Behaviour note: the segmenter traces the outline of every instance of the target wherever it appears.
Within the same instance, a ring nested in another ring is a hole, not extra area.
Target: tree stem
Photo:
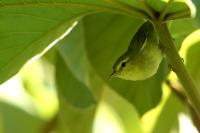
[[[182,58],[179,56],[178,51],[174,43],[170,33],[168,29],[166,22],[156,21],[154,22],[153,22],[155,29],[157,32],[161,42],[161,46],[163,49],[166,55],[166,57],[173,71],[175,72],[183,86],[184,86],[184,91],[185,91],[188,98],[191,103],[191,104],[197,113],[200,118],[200,93],[190,75],[186,69],[183,62]]]

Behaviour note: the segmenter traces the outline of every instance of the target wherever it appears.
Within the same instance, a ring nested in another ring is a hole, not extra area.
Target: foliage
[[[90,133],[109,132],[104,123],[111,121],[114,133],[152,132],[153,133],[179,131],[180,125],[179,117],[181,112],[187,115],[192,119],[192,114],[188,108],[187,103],[177,94],[172,91],[172,86],[166,86],[166,78],[173,82],[173,86],[180,88],[176,77],[171,74],[166,57],[162,62],[156,75],[144,81],[129,81],[118,79],[109,80],[109,76],[112,71],[112,66],[115,61],[127,48],[131,39],[141,25],[155,13],[160,14],[167,5],[168,0],[125,0],[28,0],[0,0],[0,7],[0,84],[1,99],[0,106],[0,132],[5,133],[25,133],[29,132],[38,133],[48,132],[52,131],[64,133]],[[198,8],[199,4],[199,0],[193,0],[197,10],[197,14],[195,18],[191,18],[194,14],[195,8],[191,1],[183,0],[172,0],[165,14],[164,19],[168,22],[169,29],[189,71],[200,89],[200,84],[199,39],[200,12]],[[16,97],[15,87],[20,94]],[[5,95],[4,90],[10,90]],[[103,120],[104,116],[108,118]]]

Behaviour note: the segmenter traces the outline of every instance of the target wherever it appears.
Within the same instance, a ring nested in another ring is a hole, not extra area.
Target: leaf
[[[143,10],[134,10],[131,6],[137,7],[141,7],[139,1],[128,1],[100,0],[93,1],[89,0],[84,1],[80,0],[73,0],[69,1],[61,0],[48,0],[44,1],[36,0],[29,0],[25,1],[17,0],[6,0],[0,2],[0,13],[1,17],[0,26],[1,30],[0,37],[0,44],[1,42],[0,51],[0,57],[1,55],[0,64],[0,83],[2,83],[11,77],[18,72],[21,67],[26,63],[26,61],[43,50],[51,43],[56,39],[62,35],[71,25],[78,18],[87,14],[104,11],[115,12],[131,16],[140,17],[145,17],[142,15],[145,15]]]
[[[3,123],[2,114],[0,110],[0,132],[4,133],[3,132]]]
[[[3,132],[6,133],[12,133],[16,132],[23,133],[37,133],[42,131],[42,128],[44,125],[45,124],[44,121],[37,117],[32,115],[17,107],[3,102],[0,102],[1,121],[2,124],[3,122]]]
[[[85,108],[95,103],[95,102],[94,98],[89,90],[86,85],[74,77],[74,76],[69,69],[67,65],[62,58],[63,57],[58,57],[57,59],[56,74],[56,78],[57,86],[60,92],[63,96],[64,99],[66,99],[65,101],[69,102],[71,104],[76,107],[81,108]]]
[[[118,125],[120,126],[116,125],[117,127],[112,127],[116,129],[114,130],[120,129],[125,133],[143,133],[141,125],[141,122],[137,113],[136,109],[123,98],[120,96],[115,92],[109,88],[104,90],[102,101],[101,101],[99,106],[97,112],[95,123],[96,124],[95,129],[100,133],[106,130],[107,129],[103,129],[104,125],[109,124],[109,120],[111,123],[111,125],[115,125],[114,123],[120,124]],[[99,124],[98,122],[99,120]]]
[[[193,2],[195,6],[197,11],[195,12],[197,12],[196,15],[195,19],[196,19],[199,25],[200,25],[200,8],[199,10],[200,5],[200,1],[198,0],[192,0],[192,2]]]
[[[182,43],[185,38],[195,30],[199,28],[199,27],[195,21],[195,19],[182,19],[180,20],[172,21],[169,25],[170,33],[171,31],[172,36],[174,39],[179,50],[181,47]]]
[[[197,30],[191,34],[184,40],[183,45],[184,46],[181,50],[182,57],[185,58],[186,66],[191,74],[196,83],[199,89],[200,87],[200,63],[199,59],[200,45],[200,41],[199,37],[200,33],[200,30]]]
[[[173,0],[173,1],[170,5],[169,9],[168,9],[167,13],[170,14],[183,11],[189,11],[190,13],[190,8],[192,8],[190,4],[192,4],[192,3],[186,0]],[[146,0],[146,1],[152,8],[158,12],[161,12],[165,7],[170,0]]]
[[[82,110],[80,110],[71,106],[71,105],[67,103],[65,99],[64,99],[62,95],[60,95],[59,98],[60,104],[60,108],[58,117],[59,131],[62,133],[92,133],[92,127],[94,119],[95,111],[96,111],[96,107],[92,107]]]
[[[185,109],[184,105],[183,105],[182,101],[175,96],[177,95],[172,94],[171,93],[165,102],[160,113],[158,118],[157,119],[155,126],[153,128],[152,133],[161,133],[159,132],[165,133],[169,133],[172,129],[178,120],[178,115],[179,113],[184,111]]]
[[[27,3],[23,3],[18,1],[12,2],[6,1],[8,2],[1,2],[3,6],[2,5],[0,9],[1,19],[0,26],[1,30],[0,41],[1,45],[0,46],[0,57],[1,55],[0,64],[0,83],[4,82],[16,73],[23,65],[26,61],[36,54],[40,52],[47,46],[60,36],[70,27],[72,22],[78,17],[82,14],[86,13],[87,11],[80,10],[78,11],[73,11],[71,8],[65,9],[53,7],[53,10],[48,6],[41,7],[35,3],[35,4],[31,5]],[[70,14],[67,12],[71,12]]]
[[[96,71],[109,86],[116,91],[134,105],[138,111],[140,115],[141,115],[148,110],[156,106],[160,99],[161,93],[161,84],[166,74],[165,71],[166,64],[161,66],[159,71],[157,75],[145,81],[141,81],[135,82],[131,81],[127,81],[119,79],[114,79],[109,83],[108,78],[112,71],[112,66],[114,62],[128,47],[129,42],[136,31],[143,22],[142,20],[132,19],[128,18],[124,16],[107,14],[97,14],[99,15],[94,15],[86,17],[83,22],[84,26],[85,40],[90,61]]]
[[[20,0],[5,0],[0,2],[0,14],[1,18],[0,25],[1,32],[0,33],[0,70],[0,83],[2,83],[11,77],[18,72],[21,67],[26,63],[26,61],[43,50],[51,43],[66,32],[66,31],[71,25],[78,18],[87,14],[96,12],[107,11],[111,11],[126,14],[133,14],[137,16],[134,11],[127,11],[126,7],[122,6],[122,8],[120,4],[111,3],[100,0],[96,1],[86,0],[88,1],[76,0],[72,0],[68,1],[64,0],[28,0],[24,1]]]
[[[79,23],[72,31],[69,35],[59,42],[59,44],[57,48],[60,55],[60,57],[58,61],[57,62],[59,67],[59,62],[59,61],[63,62],[61,66],[63,66],[61,70],[58,66],[57,71],[57,84],[59,88],[58,89],[62,91],[70,91],[70,93],[63,93],[63,96],[67,98],[68,97],[74,97],[72,102],[72,99],[71,101],[72,105],[76,106],[78,106],[73,103],[76,102],[84,102],[84,101],[89,104],[93,104],[95,100],[99,101],[98,100],[101,96],[101,92],[103,84],[102,80],[96,74],[92,68],[88,59],[88,57],[85,48],[84,34],[82,26],[82,23]],[[81,87],[81,92],[77,89],[80,89]],[[76,86],[79,85],[79,88]],[[65,99],[68,101],[70,100]],[[69,78],[72,77],[74,78]],[[78,95],[80,94],[81,96]]]

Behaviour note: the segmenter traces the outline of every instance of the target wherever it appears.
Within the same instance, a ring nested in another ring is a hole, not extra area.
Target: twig
[[[187,105],[190,111],[192,116],[192,120],[198,131],[200,132],[200,119],[197,114],[193,107],[191,105],[189,101],[188,100],[188,99],[184,93],[182,92],[183,88],[180,88],[179,86],[179,88],[172,83],[171,84],[170,80],[167,80],[166,83],[168,86],[172,91],[173,92],[177,95],[180,100]]]
[[[50,133],[52,131],[54,131],[52,130],[56,127],[58,119],[58,115],[55,115],[47,124],[42,131],[42,133]]]

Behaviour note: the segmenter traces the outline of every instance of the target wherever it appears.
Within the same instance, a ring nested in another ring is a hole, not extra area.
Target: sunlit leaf
[[[141,122],[137,113],[136,109],[126,100],[117,94],[112,90],[108,88],[104,91],[102,100],[99,105],[96,116],[95,123],[95,128],[94,128],[96,132],[94,133],[100,133],[108,131],[110,128],[110,132],[117,132],[132,133],[136,132],[137,133],[143,133],[141,126]]]
[[[126,14],[134,14],[134,12],[127,11],[125,7],[121,7],[121,5],[100,0],[96,1],[86,0],[88,1],[76,0],[67,1],[65,0],[28,0],[24,1],[20,0],[5,0],[0,2],[0,14],[1,18],[0,25],[1,32],[0,33],[0,70],[0,83],[4,82],[16,73],[22,67],[25,62],[36,54],[40,52],[56,39],[62,35],[71,25],[71,23],[81,16],[91,13],[105,11],[111,11]]]
[[[185,39],[183,43],[184,47],[181,49],[181,53],[183,57],[184,57],[186,61],[186,65],[192,76],[198,86],[199,89],[200,85],[200,62],[199,58],[200,48],[200,40],[199,38],[200,34],[200,30],[197,30],[191,34]]]
[[[158,118],[157,119],[155,126],[153,128],[152,133],[160,133],[162,131],[164,133],[169,133],[173,128],[177,128],[173,126],[176,125],[178,121],[178,114],[182,112],[183,110],[184,112],[184,105],[183,107],[184,102],[179,99],[175,94],[170,94],[165,103],[163,106],[163,107],[160,113]]]

